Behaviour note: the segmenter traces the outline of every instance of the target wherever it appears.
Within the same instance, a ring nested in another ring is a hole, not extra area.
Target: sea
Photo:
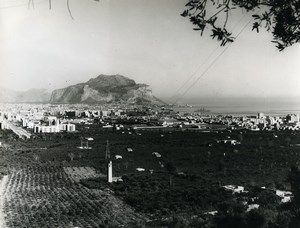
[[[275,101],[255,102],[251,101],[245,102],[227,101],[219,102],[211,102],[191,103],[183,105],[178,106],[174,108],[175,111],[186,112],[193,112],[203,109],[208,111],[203,114],[214,115],[223,115],[242,116],[257,115],[258,113],[262,113],[268,116],[285,116],[289,114],[300,114],[300,100],[286,100],[287,101],[281,100],[277,102]]]

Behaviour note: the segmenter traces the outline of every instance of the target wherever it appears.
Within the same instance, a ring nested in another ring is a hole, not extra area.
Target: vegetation
[[[24,168],[14,173],[10,176],[7,190],[5,207],[6,219],[8,227],[75,227],[101,227],[127,225],[134,225],[132,222],[138,223],[142,219],[133,212],[127,208],[118,200],[113,198],[108,191],[90,191],[74,181],[64,172],[63,167],[44,165]]]
[[[252,1],[238,0],[189,0],[183,13],[181,16],[188,17],[195,27],[193,30],[200,31],[202,35],[204,31],[208,26],[212,32],[211,36],[221,42],[221,46],[229,42],[233,42],[234,38],[231,32],[228,31],[228,22],[232,16],[232,11],[242,10],[247,12],[251,10],[254,21],[252,29],[258,32],[260,28],[264,27],[268,31],[272,32],[274,41],[272,42],[276,43],[276,47],[281,51],[290,46],[300,41],[300,5],[299,1],[291,0],[282,1],[266,0],[250,0]]]
[[[191,23],[195,26],[194,30],[199,31],[202,35],[208,27],[211,31],[211,37],[216,39],[221,42],[222,47],[223,46],[234,41],[236,35],[231,33],[228,23],[232,17],[234,11],[251,12],[254,21],[252,26],[252,30],[258,31],[262,28],[272,33],[273,37],[273,41],[280,52],[287,47],[294,45],[300,41],[300,5],[299,1],[295,0],[276,1],[272,0],[193,0],[189,0],[185,6],[186,8],[181,15],[184,17],[188,17]],[[69,0],[66,0],[66,4],[70,17],[73,18]],[[29,0],[28,5],[34,5],[34,0]],[[49,10],[52,6],[52,0],[49,0]]]
[[[281,224],[297,224],[298,200],[297,193],[292,203],[280,204],[280,199],[272,192],[259,190],[263,185],[270,189],[291,190],[296,194],[298,187],[298,179],[300,175],[297,168],[300,151],[300,133],[292,131],[283,131],[263,132],[214,130],[205,133],[198,129],[183,129],[165,128],[161,130],[135,130],[131,128],[118,130],[101,128],[98,124],[76,126],[80,133],[66,134],[42,134],[33,139],[25,141],[15,138],[11,132],[2,133],[2,143],[8,146],[1,148],[3,159],[1,166],[11,177],[12,200],[6,208],[11,222],[17,218],[16,212],[38,204],[35,200],[41,199],[53,206],[58,204],[54,199],[60,198],[59,193],[68,198],[60,200],[68,203],[70,211],[76,210],[78,203],[71,203],[74,196],[83,207],[94,208],[93,204],[106,202],[103,197],[114,194],[107,189],[112,190],[118,199],[126,203],[128,208],[134,208],[138,214],[144,214],[141,218],[137,214],[129,213],[126,221],[144,222],[149,219],[148,226],[157,226],[226,227],[218,224],[227,224],[227,227],[259,227],[285,227]],[[79,175],[75,172],[65,172],[63,167],[93,167],[101,173],[105,174],[107,162],[105,157],[106,139],[110,142],[111,157],[113,161],[113,176],[122,178],[122,182],[107,184],[105,175],[96,176],[89,175],[90,171],[85,171],[86,175]],[[250,192],[237,195],[226,191],[221,187],[228,184],[243,185]],[[91,150],[79,150],[81,137],[93,137],[94,141],[89,144]],[[243,202],[259,204],[261,208],[248,212]],[[99,209],[90,214],[100,216],[96,224],[105,224],[104,220],[99,220],[104,209],[99,204]],[[216,140],[235,139],[242,143],[238,145],[224,144]],[[65,225],[70,221],[82,223],[71,216],[66,215],[60,221]],[[88,201],[80,196],[82,191],[89,195],[94,195]],[[206,213],[210,211],[219,211],[214,217]],[[19,220],[25,223],[30,215],[26,215]],[[144,168],[145,172],[137,172],[137,167]],[[79,218],[86,219],[82,214],[73,214]],[[53,212],[43,212],[50,218],[51,213],[55,213],[53,208]],[[62,211],[66,205],[59,203],[59,207]],[[123,159],[115,159],[115,155],[121,155]],[[162,157],[155,156],[153,152],[158,152]],[[132,148],[133,152],[128,152],[127,148]],[[253,225],[253,217],[258,223]],[[252,202],[250,198],[259,197]],[[10,213],[8,208],[15,208]],[[170,185],[170,174],[173,180]],[[78,191],[78,195],[71,196]]]

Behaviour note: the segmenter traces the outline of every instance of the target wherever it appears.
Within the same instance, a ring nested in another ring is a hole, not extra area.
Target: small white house
[[[279,196],[281,198],[281,202],[283,203],[290,202],[293,195],[292,192],[288,191],[275,190],[277,191],[275,192],[277,196]]]
[[[161,154],[157,152],[153,152],[152,154],[156,156],[158,158],[162,157],[161,156]]]
[[[239,193],[244,192],[244,187],[242,186],[228,185],[226,185],[222,187],[226,190],[232,191],[233,195],[235,193]]]
[[[113,128],[113,126],[108,124],[106,125],[105,125],[101,128]]]
[[[123,181],[122,177],[112,177],[112,182],[123,182]]]
[[[212,211],[208,212],[203,213],[206,215],[210,215],[214,216],[219,212],[217,211]]]
[[[249,204],[247,210],[246,211],[248,212],[254,209],[258,209],[259,208],[259,204]]]
[[[140,172],[145,171],[145,169],[143,168],[136,168],[136,170]]]
[[[216,140],[217,143],[222,143],[227,144],[227,143],[231,145],[237,145],[242,144],[236,140],[232,139],[227,139],[225,140]]]

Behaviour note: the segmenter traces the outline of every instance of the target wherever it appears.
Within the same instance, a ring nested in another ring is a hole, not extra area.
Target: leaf
[[[235,42],[233,41],[237,38],[235,37],[231,37],[229,38],[230,42]]]
[[[181,16],[186,17],[188,15],[188,11],[187,10],[183,10],[185,11],[181,14]]]
[[[253,23],[252,32],[255,28],[258,33],[259,31],[260,24],[257,22],[255,22]]]

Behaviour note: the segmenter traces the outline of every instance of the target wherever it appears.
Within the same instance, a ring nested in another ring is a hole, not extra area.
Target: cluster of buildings
[[[58,119],[57,117],[53,116],[48,116],[48,117],[38,121],[31,121],[27,119],[22,120],[22,127],[29,129],[33,129],[33,132],[36,133],[55,133],[64,131],[67,132],[75,132],[76,130],[75,124],[67,122],[64,122]]]
[[[30,138],[31,133],[56,133],[64,131],[65,132],[76,132],[76,125],[67,120],[62,119],[55,115],[42,108],[42,106],[37,105],[32,105],[32,107],[25,105],[6,105],[0,109],[0,125],[1,129],[9,129],[14,131],[18,136],[23,137]]]
[[[232,130],[239,129],[246,129],[254,131],[267,130],[300,130],[300,119],[298,114],[289,114],[285,116],[276,116],[264,115],[263,113],[259,113],[256,115],[243,116],[223,115],[202,115],[198,113],[186,113],[182,114],[176,114],[176,116],[169,117],[165,117],[159,120],[162,122],[162,126],[168,127],[175,126],[185,128],[189,127],[189,128],[212,129],[228,129]]]
[[[300,130],[300,120],[299,115],[293,114],[289,114],[285,116],[272,116],[259,113],[256,115],[243,116],[223,115],[207,113],[201,113],[201,110],[188,113],[186,112],[175,112],[172,108],[160,107],[130,106],[111,105],[95,106],[81,104],[75,105],[28,104],[0,104],[0,126],[2,129],[7,128],[11,129],[17,127],[17,131],[24,129],[30,133],[46,133],[69,132],[76,132],[76,124],[81,123],[90,124],[97,123],[101,125],[105,128],[112,127],[118,128],[128,126],[135,128],[163,128],[167,127],[176,128],[195,128],[200,130],[241,129],[248,129],[253,131],[266,130]]]

